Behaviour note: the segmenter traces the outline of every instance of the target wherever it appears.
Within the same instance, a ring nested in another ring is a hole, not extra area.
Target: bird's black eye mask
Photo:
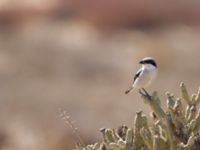
[[[143,60],[138,63],[143,64],[151,64],[156,67],[157,67],[157,65],[154,60]]]

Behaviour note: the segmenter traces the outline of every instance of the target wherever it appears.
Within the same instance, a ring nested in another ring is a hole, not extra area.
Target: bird
[[[133,82],[129,89],[128,88],[125,92],[125,94],[127,94],[133,90],[134,89],[140,89],[138,90],[143,89],[143,91],[146,87],[150,86],[153,81],[154,81],[156,77],[158,72],[158,68],[155,60],[153,59],[155,58],[150,57],[146,57],[144,58],[138,63],[142,65],[140,69],[137,72],[134,77]]]

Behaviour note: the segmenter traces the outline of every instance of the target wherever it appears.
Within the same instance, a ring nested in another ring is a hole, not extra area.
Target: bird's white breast
[[[133,84],[133,87],[136,88],[144,88],[150,85],[155,78],[156,78],[157,74],[157,68],[149,64],[146,64],[142,66],[141,73],[138,78],[137,78]]]

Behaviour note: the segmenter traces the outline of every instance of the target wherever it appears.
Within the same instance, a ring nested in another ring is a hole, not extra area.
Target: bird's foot
[[[143,88],[141,89],[139,89],[139,94],[140,92],[141,96],[149,100],[152,100],[152,96]]]

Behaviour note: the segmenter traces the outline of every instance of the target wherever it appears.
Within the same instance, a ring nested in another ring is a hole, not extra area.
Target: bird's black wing
[[[139,77],[142,71],[141,69],[139,70],[138,71],[135,75],[134,78],[133,83],[134,85],[135,80]],[[125,94],[128,94],[133,88],[133,84],[129,89],[125,91]]]
[[[139,77],[142,71],[143,70],[137,70],[139,71],[135,74],[133,82]]]

